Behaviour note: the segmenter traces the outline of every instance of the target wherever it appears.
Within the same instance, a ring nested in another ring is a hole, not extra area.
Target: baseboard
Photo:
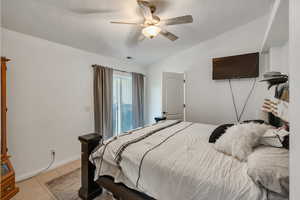
[[[81,155],[77,155],[79,156],[76,156],[63,160],[56,162],[52,163],[54,164],[46,171],[49,171],[53,169],[57,168],[70,162],[77,160],[81,158]],[[40,172],[44,170],[44,168],[37,170],[31,172],[16,176],[16,180],[17,182],[25,180],[33,177],[34,176],[35,176],[40,173]]]

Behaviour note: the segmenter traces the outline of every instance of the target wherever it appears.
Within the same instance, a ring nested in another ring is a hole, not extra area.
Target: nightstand
[[[160,121],[166,120],[166,117],[156,117],[153,119],[157,122],[156,123]]]

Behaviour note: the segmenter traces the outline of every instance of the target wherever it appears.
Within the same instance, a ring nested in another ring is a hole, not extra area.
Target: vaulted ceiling
[[[188,14],[192,14],[194,19],[194,23],[182,25],[165,27],[166,29],[179,37],[178,41],[172,42],[160,36],[153,39],[147,39],[137,44],[132,44],[132,38],[136,31],[135,26],[110,24],[110,20],[142,20],[142,16],[138,8],[135,0],[2,0],[2,24],[5,28],[20,32],[92,52],[122,59],[126,59],[126,55],[133,57],[133,62],[143,65],[148,65],[158,60],[195,45],[233,28],[244,24],[265,15],[269,12],[273,0],[152,0],[158,6],[156,14],[161,18],[169,18]]]

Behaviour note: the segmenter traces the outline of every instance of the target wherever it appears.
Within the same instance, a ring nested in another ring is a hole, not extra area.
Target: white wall
[[[278,71],[287,74],[289,73],[289,42],[286,42],[285,44],[281,46],[271,47],[269,51],[269,57],[270,61],[269,62],[271,71]]]
[[[300,162],[299,158],[300,148],[299,141],[300,143],[300,122],[299,124],[300,109],[300,63],[299,59],[300,55],[300,0],[290,0],[290,62],[290,114],[291,128],[290,151],[290,200],[298,200],[300,195],[299,185],[300,181],[300,175],[299,171],[300,167]]]
[[[264,17],[225,33],[211,40],[206,41],[155,64],[148,67],[148,120],[153,122],[153,117],[161,115],[161,86],[162,72],[186,72],[186,78],[187,120],[190,121],[216,124],[233,121],[235,120],[235,116],[229,88],[227,81],[212,81],[212,58],[215,57],[227,56],[252,52],[259,51],[261,46],[264,35],[267,25],[267,17]],[[263,83],[257,83],[255,91],[249,102],[243,119],[251,119],[259,117],[259,109],[266,90],[266,85]],[[247,96],[251,86],[251,82],[248,78],[241,80],[233,80],[233,86],[237,101],[239,111],[241,111],[242,104]],[[261,73],[266,71],[264,63],[261,63]]]
[[[79,135],[93,132],[93,110],[92,87],[92,64],[99,64],[116,68],[145,73],[144,68],[122,61],[94,54],[37,38],[3,29],[3,54],[12,60],[8,66],[8,136],[9,152],[12,156],[12,161],[15,168],[17,179],[25,178],[44,167],[47,166],[50,160],[50,150],[55,149],[57,158],[56,165],[70,160],[79,158],[80,154],[80,144],[77,139]]]

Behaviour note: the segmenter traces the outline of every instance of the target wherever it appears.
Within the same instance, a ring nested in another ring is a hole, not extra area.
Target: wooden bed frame
[[[91,200],[98,196],[102,193],[102,189],[104,188],[112,193],[114,197],[119,200],[155,200],[155,199],[147,195],[137,191],[129,188],[123,184],[119,183],[114,183],[114,178],[107,176],[102,176],[95,182],[94,179],[95,166],[89,161],[89,157],[92,151],[98,146],[100,141],[103,138],[98,134],[93,133],[85,135],[79,137],[79,141],[81,142],[81,149],[82,147],[81,156],[81,187],[79,191],[79,197],[84,200]]]

